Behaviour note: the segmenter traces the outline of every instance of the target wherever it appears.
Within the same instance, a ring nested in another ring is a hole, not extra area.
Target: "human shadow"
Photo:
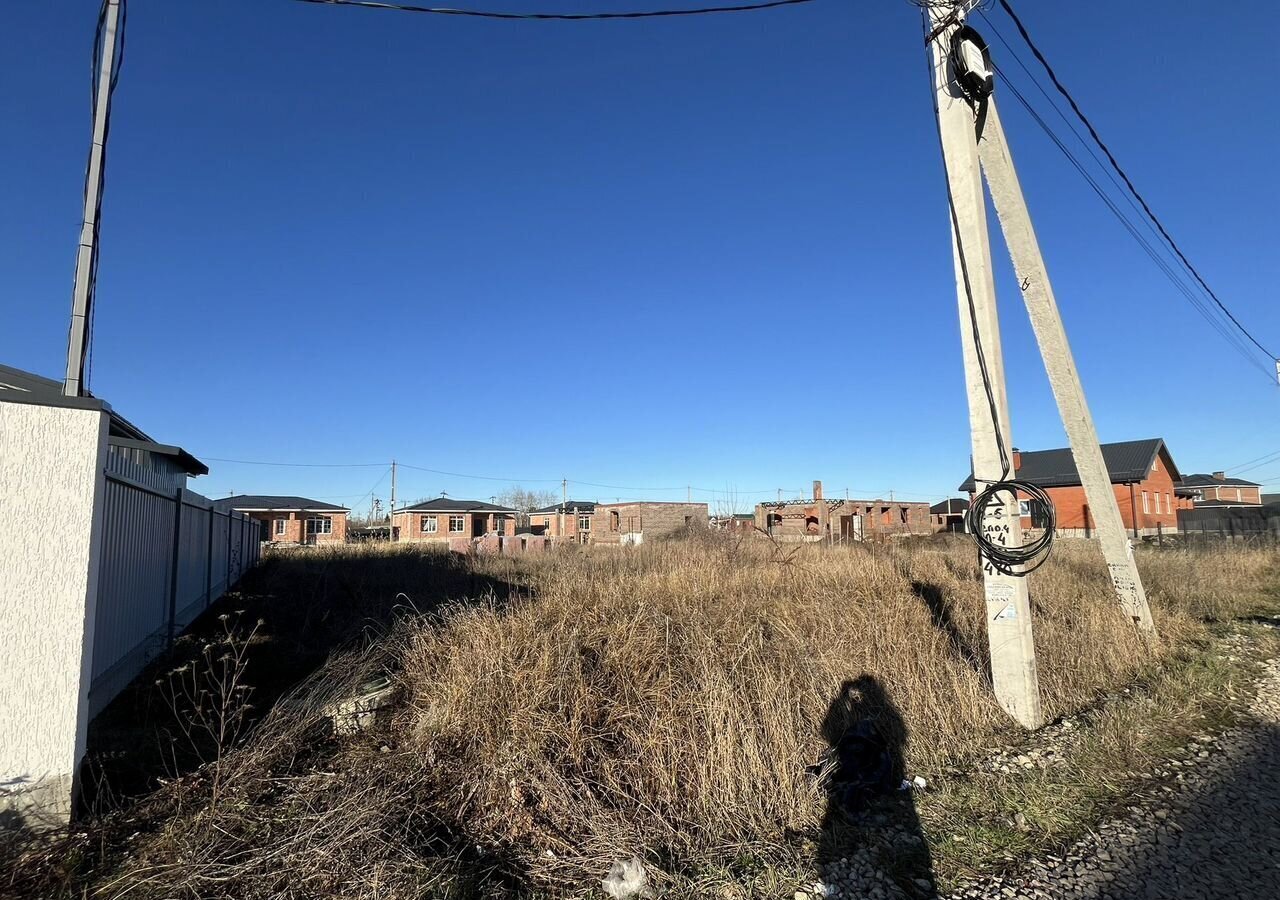
[[[924,602],[929,611],[933,625],[946,636],[954,653],[970,667],[980,674],[985,674],[986,668],[982,655],[973,645],[955,622],[950,605],[941,586],[930,582],[913,580],[910,585],[913,593]]]
[[[877,678],[865,673],[854,679],[845,681],[829,705],[820,730],[828,745],[821,774],[828,800],[817,844],[817,864],[825,882],[853,881],[858,897],[878,885],[890,896],[936,897],[931,856],[915,807],[913,788],[907,788],[904,749],[908,734],[903,719]]]

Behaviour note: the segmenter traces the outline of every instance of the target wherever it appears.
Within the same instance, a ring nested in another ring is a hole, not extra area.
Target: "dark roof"
[[[1260,487],[1260,484],[1238,478],[1231,478],[1217,479],[1211,474],[1191,474],[1183,477],[1179,486],[1189,488],[1195,487],[1234,486]]]
[[[279,495],[239,495],[213,501],[214,507],[220,510],[316,511],[335,512],[345,512],[350,511],[345,507],[297,496]]]
[[[1158,438],[1102,444],[1103,457],[1112,483],[1139,482],[1146,477],[1165,443]],[[1082,484],[1069,447],[1041,451],[1022,451],[1020,455],[1021,465],[1016,472],[1016,477],[1042,487],[1076,486]],[[957,490],[974,491],[972,471]],[[1181,477],[1170,460],[1171,477],[1176,484]]]
[[[560,513],[562,510],[567,513],[571,512],[575,509],[581,513],[590,513],[594,511],[596,505],[596,501],[578,501],[570,500],[533,510],[532,509],[531,514],[551,514]]]
[[[936,515],[946,515],[957,514],[966,512],[969,506],[969,500],[962,498],[953,498],[941,502],[930,507],[930,513]]]
[[[87,392],[85,398],[65,397],[62,382],[0,364],[0,399],[31,402],[57,406],[78,406],[85,402],[93,404],[93,408],[100,408],[108,413],[109,423],[108,432],[114,443],[146,449],[152,452],[175,456],[186,471],[193,475],[208,474],[208,468],[192,455],[177,447],[157,443],[148,435],[105,403]],[[126,440],[138,443],[126,444]]]
[[[518,512],[512,508],[474,500],[461,500],[444,497],[422,502],[396,510],[396,512],[420,511],[443,512],[489,512],[513,514]]]

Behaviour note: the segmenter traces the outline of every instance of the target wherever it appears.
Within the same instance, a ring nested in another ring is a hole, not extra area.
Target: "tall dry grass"
[[[822,720],[843,682],[866,674],[875,678],[907,728],[906,767],[927,776],[964,763],[1012,731],[990,692],[981,582],[971,544],[960,541],[829,548],[812,545],[784,555],[767,542],[705,539],[632,548],[471,561],[481,584],[518,586],[522,597],[463,598],[441,613],[413,617],[364,653],[342,657],[270,714],[246,746],[228,756],[240,793],[216,812],[196,804],[169,818],[98,886],[101,897],[130,884],[131,896],[202,896],[216,888],[236,896],[466,896],[490,869],[557,894],[595,884],[615,858],[637,854],[673,873],[726,864],[748,852],[766,859],[815,831],[825,802],[806,769],[823,754]],[[1275,551],[1143,552],[1139,559],[1161,636],[1145,643],[1117,608],[1093,545],[1062,542],[1031,584],[1043,705],[1050,718],[1077,710],[1205,633],[1204,621],[1244,615],[1273,596]],[[373,669],[394,669],[405,698],[389,727],[353,739],[325,738],[321,708]],[[325,566],[340,573],[342,555],[329,555]],[[361,567],[379,550],[358,548]]]

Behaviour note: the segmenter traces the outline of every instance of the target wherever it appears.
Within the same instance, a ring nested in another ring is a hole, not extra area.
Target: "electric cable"
[[[1007,0],[999,0],[1001,6],[1013,22],[1023,40],[1046,72],[1055,89],[1062,95],[1108,160],[1172,250],[1203,289],[1220,309],[1242,334],[1270,359],[1277,359],[1276,355],[1263,346],[1240,322],[1216,294],[1186,256],[1120,165],[1116,158],[1071,94],[1059,79],[1053,68],[1030,36],[1025,26],[1014,11]]]
[[[507,20],[541,20],[574,21],[659,18],[757,11],[816,2],[816,0],[766,0],[756,3],[695,8],[593,13],[543,13],[539,12],[523,13],[441,7],[433,7],[368,0],[296,0],[304,3],[451,16]]]
[[[975,495],[966,514],[966,523],[981,556],[995,570],[1005,575],[1024,577],[1044,563],[1049,557],[1056,532],[1056,513],[1052,500],[1044,490],[1031,482],[1017,479],[1004,439],[999,410],[983,347],[967,258],[960,229],[950,174],[947,168],[930,42],[926,40],[926,60],[937,135],[944,162],[943,169],[953,236],[967,303],[974,347],[1000,460],[1001,477],[981,488],[975,471],[974,483]],[[1004,542],[1010,524],[996,522],[988,534],[987,510],[996,505],[998,516],[1008,504],[1004,494],[1017,503],[1021,492],[1041,505],[1044,526],[1041,533],[1020,544],[1011,545]],[[963,63],[963,57],[950,51],[944,54],[946,61]],[[929,34],[929,14],[925,10],[922,15],[926,39]],[[986,102],[987,96],[981,96],[978,102]]]

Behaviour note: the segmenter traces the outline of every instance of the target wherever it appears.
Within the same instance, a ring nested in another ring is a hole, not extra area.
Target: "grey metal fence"
[[[94,716],[179,633],[259,560],[260,523],[240,513],[216,510],[209,499],[181,487],[162,489],[135,479],[115,467],[108,466],[88,711]]]

